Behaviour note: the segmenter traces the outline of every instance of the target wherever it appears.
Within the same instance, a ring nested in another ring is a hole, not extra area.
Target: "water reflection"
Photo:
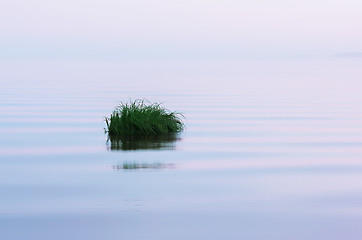
[[[118,170],[134,170],[153,169],[160,169],[173,168],[176,166],[173,164],[168,164],[157,162],[151,163],[147,163],[129,162],[125,162],[121,165],[116,165],[112,166],[113,169]]]
[[[180,139],[177,134],[166,134],[168,135],[148,136],[126,136],[115,138],[113,137],[107,140],[108,150],[121,150],[125,151],[134,150],[149,150],[147,149],[156,150],[175,150],[176,141],[182,140]]]

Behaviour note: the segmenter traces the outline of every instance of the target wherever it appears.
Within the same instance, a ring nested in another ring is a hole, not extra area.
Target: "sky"
[[[135,0],[131,1],[119,0],[61,0],[54,1],[42,0],[1,0],[0,5],[0,59],[118,59],[122,60],[167,59],[227,59],[296,56],[331,56],[335,54],[362,52],[362,31],[360,31],[362,0],[256,0],[252,1],[238,0],[181,0]]]

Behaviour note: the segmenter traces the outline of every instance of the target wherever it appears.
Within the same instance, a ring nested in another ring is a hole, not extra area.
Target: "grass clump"
[[[176,112],[172,112],[160,106],[160,104],[154,103],[150,103],[146,100],[135,100],[128,103],[121,103],[113,112],[110,117],[106,117],[105,119],[107,127],[106,131],[111,139],[112,138],[127,136],[144,136],[168,134],[178,133],[184,130],[184,124],[180,118],[181,114]]]

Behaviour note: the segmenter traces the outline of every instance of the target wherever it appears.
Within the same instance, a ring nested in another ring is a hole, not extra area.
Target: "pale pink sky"
[[[360,32],[362,1],[357,0],[273,0],[239,1],[225,0],[221,1],[209,0],[178,0],[174,1],[158,0],[135,0],[131,1],[109,0],[100,1],[90,0],[64,0],[60,1],[36,0],[2,0],[0,4],[0,58],[44,57],[77,58],[107,57],[114,58],[152,58],[160,55],[166,58],[198,57],[235,58],[239,56],[286,55],[332,55],[337,53],[362,51],[362,30]]]

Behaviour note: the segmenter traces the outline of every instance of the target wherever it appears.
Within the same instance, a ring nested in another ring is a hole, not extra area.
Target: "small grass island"
[[[185,126],[181,118],[184,116],[180,113],[170,111],[157,103],[151,103],[146,99],[131,101],[128,103],[121,103],[113,112],[110,117],[105,117],[105,120],[107,128],[105,130],[111,140],[117,138],[128,136],[144,137],[145,136],[153,136],[170,134],[174,134],[184,131]]]

